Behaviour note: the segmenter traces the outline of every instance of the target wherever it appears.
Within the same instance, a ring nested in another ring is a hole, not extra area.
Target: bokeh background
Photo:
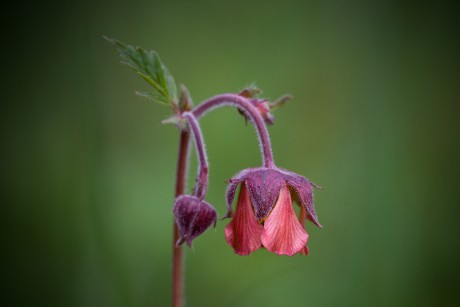
[[[1,169],[2,173],[3,274],[6,306],[166,306],[170,304],[172,207],[178,135],[176,128],[159,124],[171,111],[136,97],[133,90],[148,90],[148,85],[120,63],[117,54],[100,36],[105,35],[158,51],[177,81],[187,85],[196,103],[216,94],[237,91],[254,82],[265,91],[263,96],[273,99],[289,91],[296,98],[276,113],[276,124],[270,128],[277,164],[306,176],[325,189],[316,193],[316,207],[324,230],[308,224],[310,256],[279,257],[261,249],[247,258],[235,255],[223,238],[224,221],[195,241],[193,249],[186,249],[186,301],[188,306],[458,306],[460,235],[458,190],[459,176],[459,33],[458,8],[453,2],[349,1],[150,1],[96,0],[2,4],[2,121]],[[211,176],[208,200],[224,215],[225,180],[243,168],[257,166],[261,162],[254,132],[233,109],[220,109],[201,120],[209,155]]]

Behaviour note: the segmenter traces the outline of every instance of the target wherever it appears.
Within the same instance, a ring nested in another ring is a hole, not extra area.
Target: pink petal
[[[300,210],[299,219],[300,223],[302,226],[303,228],[305,225],[305,221],[307,217],[307,213],[305,207],[301,206],[300,205]],[[309,254],[309,249],[306,245],[300,252],[300,254],[307,255]]]
[[[228,244],[234,248],[235,253],[242,255],[248,255],[259,248],[262,244],[260,238],[264,227],[257,221],[254,214],[249,196],[249,192],[244,181],[241,185],[237,206],[232,221],[225,227],[225,234]]]
[[[281,255],[286,255],[291,256],[301,251],[305,246],[308,240],[308,235],[305,230],[299,222],[293,208],[290,192],[289,188],[285,185],[281,189],[278,199],[272,211],[264,223],[264,230],[261,237],[262,244],[271,252]]]

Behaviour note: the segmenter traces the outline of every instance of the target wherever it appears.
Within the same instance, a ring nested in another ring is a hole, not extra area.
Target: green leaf
[[[119,41],[103,36],[110,43],[111,43],[118,52],[122,60],[121,63],[126,65],[134,71],[153,87],[152,92],[136,92],[136,94],[153,101],[165,104],[170,104],[177,105],[178,101],[177,88],[174,79],[158,55],[154,50],[147,51],[139,47],[134,47],[130,45],[126,45]]]
[[[166,103],[163,99],[162,95],[161,97],[157,92],[151,92],[135,91],[135,93],[136,95],[149,101],[156,102]]]

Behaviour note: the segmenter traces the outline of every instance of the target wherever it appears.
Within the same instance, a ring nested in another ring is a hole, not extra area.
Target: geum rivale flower
[[[297,253],[308,254],[307,240],[309,236],[304,227],[306,217],[319,227],[321,227],[314,209],[312,188],[317,186],[304,177],[299,175],[276,167],[272,168],[261,167],[244,170],[230,179],[227,191],[227,217],[233,217],[231,221],[225,228],[225,234],[228,244],[232,246],[238,255],[248,255],[262,246],[271,252],[281,255],[291,256]],[[237,185],[241,186],[235,212],[232,212],[232,204]],[[293,207],[293,199],[300,207],[300,213],[298,218]]]

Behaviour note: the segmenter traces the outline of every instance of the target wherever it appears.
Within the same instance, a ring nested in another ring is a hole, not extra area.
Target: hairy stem
[[[175,246],[180,237],[177,225],[174,220],[173,251],[172,285],[172,303],[174,307],[182,307],[184,300],[184,294],[183,273],[184,267],[182,246]],[[188,165],[188,155],[190,139],[190,133],[186,130],[181,131],[176,174],[176,178],[175,197],[184,194],[185,190]]]
[[[237,107],[247,115],[253,124],[258,135],[261,148],[262,158],[264,166],[270,168],[274,167],[274,163],[270,140],[269,137],[268,132],[262,117],[254,106],[248,99],[236,94],[222,94],[211,98],[205,101],[191,110],[197,119],[202,116],[207,112],[215,108],[228,105]]]
[[[198,167],[198,173],[196,181],[196,185],[194,195],[202,200],[205,196],[207,191],[208,179],[208,166],[206,154],[205,147],[201,130],[198,122],[195,116],[190,112],[184,112],[182,115],[188,122],[191,131],[194,138],[199,164]]]
[[[234,106],[243,111],[253,124],[256,130],[261,148],[263,166],[270,168],[275,167],[268,132],[263,119],[250,100],[241,96],[234,94],[222,94],[209,99],[194,108],[189,112],[185,112],[181,115],[187,120],[195,141],[199,162],[199,171],[197,179],[197,184],[194,195],[202,199],[205,195],[207,190],[208,176],[208,167],[205,149],[202,134],[197,119],[212,109],[224,106]],[[181,246],[175,246],[180,237],[177,225],[174,222],[173,254],[172,291],[172,301],[174,307],[182,307],[184,300],[183,267],[183,252]],[[190,139],[190,132],[185,129],[181,131],[179,151],[176,176],[176,189],[175,193],[176,197],[185,193],[185,188],[188,165],[188,154]]]

